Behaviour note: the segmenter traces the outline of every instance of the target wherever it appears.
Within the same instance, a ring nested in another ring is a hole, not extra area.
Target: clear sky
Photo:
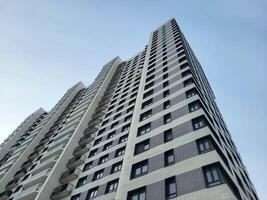
[[[266,188],[267,175],[266,171],[267,161],[267,111],[266,107],[267,97],[266,70],[267,52],[267,2],[263,0],[214,1],[206,0],[197,1],[145,0],[124,1],[54,0],[39,1],[33,0],[1,0],[0,5],[0,138],[0,143],[8,136],[25,117],[38,108],[42,107],[47,110],[52,108],[67,89],[80,80],[87,85],[92,82],[104,64],[117,55],[123,59],[127,59],[144,48],[148,41],[149,33],[154,29],[171,18],[175,17],[204,69],[217,98],[217,102],[244,162],[255,185],[261,199],[267,199]]]

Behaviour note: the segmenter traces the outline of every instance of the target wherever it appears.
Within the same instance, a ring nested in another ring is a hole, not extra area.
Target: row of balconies
[[[95,114],[92,116],[92,120],[88,123],[88,128],[84,131],[84,135],[79,141],[79,146],[74,149],[73,154],[75,157],[69,160],[67,164],[67,168],[70,170],[65,171],[61,176],[59,180],[63,185],[59,186],[60,187],[55,188],[51,195],[51,200],[56,200],[61,199],[70,195],[74,187],[71,183],[70,185],[69,182],[77,178],[78,178],[79,175],[81,171],[78,167],[79,166],[85,162],[87,157],[84,154],[90,150],[92,146],[91,142],[94,140],[94,133],[99,129],[101,121],[102,116],[105,114],[105,110],[109,101],[116,84],[115,84],[110,87],[106,90],[108,91],[99,104],[98,108],[95,110]]]

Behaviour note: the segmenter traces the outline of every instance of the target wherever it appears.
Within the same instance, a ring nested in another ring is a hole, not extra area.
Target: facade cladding
[[[112,200],[163,200],[168,199],[191,200],[195,199],[204,200],[221,200],[225,199],[252,200],[257,200],[258,197],[215,102],[215,97],[200,65],[174,19],[172,19],[151,33],[149,43],[145,49],[128,60],[123,62],[117,57],[107,63],[93,83],[87,88],[81,82],[69,89],[51,111],[46,112],[41,108],[31,115],[9,136],[1,146],[0,153],[0,199],[27,200],[37,199],[44,200],[87,200],[91,199]]]

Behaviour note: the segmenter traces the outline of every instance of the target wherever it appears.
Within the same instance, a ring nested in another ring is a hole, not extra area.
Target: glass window
[[[135,145],[135,155],[143,152],[149,150],[150,146],[149,141],[149,139],[146,140],[141,142]]]
[[[200,153],[204,153],[212,150],[213,149],[212,144],[209,138],[202,138],[197,141],[199,150]]]
[[[76,188],[83,186],[85,183],[86,185],[86,182],[87,176],[80,178],[77,183]]]
[[[94,181],[102,178],[104,174],[104,169],[102,169],[96,172],[95,173],[93,178],[93,182]]]
[[[165,190],[166,198],[169,199],[173,198],[177,196],[177,190],[175,177],[172,177],[165,180]]]
[[[107,185],[105,193],[108,193],[116,191],[118,186],[119,179],[117,179],[112,181],[111,181],[107,183]]]
[[[88,170],[92,168],[93,161],[92,161],[90,162],[89,162],[84,165],[83,172]]]
[[[115,154],[115,158],[116,157],[123,155],[124,155],[125,151],[125,147],[121,147],[123,148],[118,149]]]
[[[72,196],[70,200],[80,200],[80,194],[78,194],[73,196]]]
[[[164,115],[163,120],[164,118],[164,124],[170,123],[172,121],[171,114],[172,113],[167,113],[169,114]]]
[[[172,106],[171,105],[170,100],[169,99],[167,102],[166,100],[163,104],[163,109],[167,109]]]
[[[224,182],[223,176],[220,170],[219,166],[215,165],[213,166],[209,166],[204,169],[204,171],[206,179],[207,186],[210,187],[221,184]]]
[[[171,165],[175,163],[175,158],[173,150],[170,150],[164,153],[165,159],[165,166],[167,166]]]
[[[146,124],[138,128],[138,134],[136,135],[140,136],[145,134],[151,131],[151,123],[147,123],[149,124]]]
[[[111,174],[114,173],[119,172],[117,171],[121,171],[122,165],[122,161],[119,162],[114,164],[113,163],[111,170]]]
[[[98,164],[102,164],[108,161],[108,154],[103,156],[99,159],[99,160]]]
[[[112,141],[110,142],[109,143],[105,144],[103,149],[104,151],[111,148],[112,146]]]
[[[148,173],[148,160],[144,160],[144,161],[137,163],[132,166],[131,177],[131,178],[135,178],[143,175]]]
[[[167,129],[169,130],[164,131],[164,141],[165,143],[170,141],[173,140],[173,136],[172,129]]]
[[[90,189],[87,194],[86,199],[87,200],[89,200],[97,197],[98,187],[92,189]]]
[[[163,96],[164,98],[170,95],[170,94],[169,90],[167,90],[163,92]]]
[[[193,120],[193,124],[194,130],[196,130],[201,128],[205,126],[206,126],[206,121],[204,117],[200,117],[198,118]]]
[[[129,192],[127,198],[127,200],[146,200],[146,188],[144,187],[140,188],[139,188],[135,190]]]
[[[189,108],[190,112],[193,112],[201,108],[201,105],[199,101],[194,101],[196,102],[193,102],[189,104]]]
[[[141,114],[140,116],[140,120],[138,121],[142,121],[152,116],[152,109],[151,109],[147,111],[146,112]]]

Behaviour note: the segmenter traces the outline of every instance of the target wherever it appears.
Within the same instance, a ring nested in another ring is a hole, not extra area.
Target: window
[[[146,101],[142,104],[142,109],[143,109],[151,105],[152,105],[153,101],[152,97],[151,99],[150,99]]]
[[[206,121],[204,117],[198,117],[200,118],[193,119],[193,126],[194,130],[196,130],[206,126]]]
[[[182,77],[184,77],[191,74],[190,70],[189,69],[183,72],[182,71],[182,75],[181,73]]]
[[[123,148],[118,149],[115,154],[115,158],[116,157],[123,155],[125,152],[125,147],[121,147]]]
[[[110,120],[105,120],[104,122],[103,120],[102,126],[106,125],[109,121]]]
[[[132,112],[134,110],[134,106],[131,107],[127,109],[127,113]]]
[[[89,190],[86,197],[86,200],[89,200],[97,197],[98,187],[96,187],[94,188]]]
[[[146,140],[141,142],[135,145],[135,155],[143,152],[149,150],[150,146],[150,144],[149,139]]]
[[[90,162],[89,162],[84,165],[83,172],[88,170],[92,168],[93,161],[92,161]]]
[[[118,120],[117,122],[116,122],[111,125],[111,129],[112,129],[118,126],[119,124]]]
[[[151,123],[147,123],[149,124],[146,124],[138,128],[138,131],[137,136],[140,136],[145,134],[151,131]]]
[[[103,149],[104,151],[110,149],[112,146],[112,141],[110,142],[106,144],[105,144]]]
[[[119,144],[120,143],[126,142],[128,138],[128,133],[127,135],[121,136],[119,140]]]
[[[164,98],[170,95],[169,90],[167,90],[163,92],[163,96]]]
[[[167,73],[163,75],[163,80],[167,78],[168,78],[169,74],[168,76],[168,73]],[[164,67],[163,71],[165,69]],[[168,71],[168,68],[167,69]]]
[[[93,157],[95,154],[96,156],[97,150],[98,149],[93,149],[95,150],[92,150],[89,154],[88,158]]]
[[[80,178],[77,183],[76,188],[80,187],[86,184],[86,182],[87,176],[83,176],[85,177]]]
[[[105,128],[104,128],[100,130],[99,129],[98,135],[100,135],[104,133],[105,132]]]
[[[112,181],[111,181],[107,183],[107,185],[105,193],[108,193],[116,191],[118,186],[119,179],[117,179]]]
[[[128,124],[122,127],[122,132],[127,131],[129,130],[130,126],[130,124]]]
[[[94,145],[94,146],[99,144],[101,142],[102,138],[99,138],[95,140]]]
[[[167,82],[166,80],[163,84],[163,88],[167,87],[169,84],[168,80]]]
[[[165,166],[167,166],[171,165],[175,163],[175,158],[173,150],[168,150],[170,151],[166,151],[164,154],[165,160]]]
[[[119,113],[115,115],[113,119],[114,120],[118,119],[121,115],[121,113]]]
[[[152,89],[148,91],[149,92],[144,93],[143,98],[146,98],[153,94],[154,90]]]
[[[187,98],[189,98],[197,94],[197,92],[195,88],[192,89],[187,91],[186,94]]]
[[[117,131],[111,131],[113,132],[109,133],[107,139],[109,139],[115,136],[116,132]]]
[[[146,200],[146,188],[144,187],[140,188],[139,188],[135,190],[129,192],[127,198],[127,200]]]
[[[96,172],[95,173],[93,178],[93,182],[94,181],[102,178],[104,174],[104,169],[102,169]]]
[[[15,190],[14,193],[19,192],[21,190],[22,186],[23,185],[19,185]]]
[[[127,116],[126,116],[124,120],[124,122],[130,121],[132,118],[132,114],[131,114]]]
[[[223,176],[220,169],[218,165],[211,165],[213,166],[209,166],[205,168],[204,167],[204,172],[207,186],[210,187],[218,185],[223,183],[224,181]]]
[[[134,104],[136,100],[134,99],[130,101],[129,101],[128,105]]]
[[[207,137],[203,138],[202,138],[197,141],[199,152],[199,153],[203,153],[213,150],[213,147],[211,142],[209,138]]]
[[[101,157],[100,158],[98,164],[102,164],[108,161],[108,155],[108,154]]]
[[[166,199],[170,199],[176,197],[177,195],[177,190],[175,177],[172,177],[165,180],[165,189]]]
[[[116,112],[117,112],[123,109],[123,106],[121,106],[117,108]]]
[[[152,116],[152,109],[151,109],[147,111],[146,112],[141,114],[140,117],[139,121],[142,121]]]
[[[169,113],[163,116],[164,125],[165,124],[170,123],[172,121],[171,114],[172,113]]]
[[[163,103],[163,109],[168,109],[171,105],[170,100],[166,101]]]
[[[145,90],[153,86],[154,85],[154,81],[151,82],[145,86]]]
[[[118,162],[112,165],[111,171],[111,175],[113,173],[119,172],[117,171],[121,171],[122,165],[122,161],[121,161],[119,162]]]
[[[193,112],[201,108],[201,105],[199,101],[198,100],[189,104],[189,108],[190,112]]]
[[[77,195],[72,196],[70,200],[80,200],[80,194],[75,194]]]
[[[173,140],[173,136],[172,129],[167,129],[169,130],[164,131],[164,141],[165,143],[170,141]]]
[[[142,161],[133,165],[132,168],[131,174],[131,178],[136,178],[140,176],[144,175],[148,173],[148,160],[143,160],[145,161]]]
[[[193,79],[191,78],[184,81],[184,87],[186,87],[192,84],[193,83]]]
[[[28,174],[24,176],[22,180],[23,181],[29,178],[30,174]]]

